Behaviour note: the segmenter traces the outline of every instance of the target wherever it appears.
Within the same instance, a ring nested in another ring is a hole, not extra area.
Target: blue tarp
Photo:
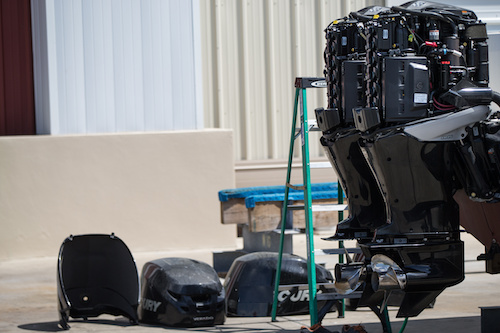
[[[251,187],[235,189],[228,189],[219,191],[219,200],[222,202],[228,201],[229,199],[244,198],[246,207],[249,208],[253,208],[257,202],[278,201],[284,201],[285,186],[262,186],[260,187]],[[311,184],[311,193],[312,199],[336,199],[338,194],[337,193],[338,187],[337,183],[319,183]],[[303,190],[297,190],[290,188],[289,195],[289,201],[299,200],[303,200]]]

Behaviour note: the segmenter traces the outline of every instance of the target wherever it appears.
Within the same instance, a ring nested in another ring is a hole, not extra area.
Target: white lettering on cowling
[[[160,301],[156,301],[144,298],[143,299],[143,306],[144,310],[155,312],[156,312],[161,303]]]
[[[283,290],[285,291],[281,291],[278,295],[278,300],[279,302],[283,302],[286,298],[290,297],[290,301],[294,302],[303,301],[308,301],[309,299],[309,291],[307,290],[300,290],[290,296],[290,292],[289,290]]]

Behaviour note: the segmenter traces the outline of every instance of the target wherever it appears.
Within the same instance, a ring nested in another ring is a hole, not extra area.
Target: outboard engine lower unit
[[[143,322],[164,324],[170,326],[182,326],[187,327],[210,326],[224,323],[225,319],[224,308],[224,292],[219,277],[213,268],[206,263],[186,258],[164,258],[147,262],[143,268],[141,278],[141,300],[138,310],[139,320]]]

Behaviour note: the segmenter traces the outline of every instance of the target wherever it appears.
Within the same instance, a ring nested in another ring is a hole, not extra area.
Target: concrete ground
[[[55,332],[60,330],[57,324],[56,257],[0,262],[0,332],[19,332],[23,331],[44,332]],[[500,275],[490,275],[484,272],[484,262],[478,262],[474,259],[483,251],[483,246],[469,235],[464,235],[466,254],[466,278],[461,284],[447,289],[438,297],[434,308],[424,310],[420,316],[409,320],[404,333],[438,332],[471,333],[481,332],[481,307],[492,306],[500,306]],[[130,326],[125,318],[104,315],[87,321],[70,320],[71,332],[177,332],[182,330],[196,332],[229,332],[233,333],[256,332],[260,333],[275,332],[299,332],[302,325],[309,326],[309,316],[304,315],[298,316],[279,317],[277,322],[271,322],[270,317],[250,318],[227,318],[225,324],[215,327],[182,329],[145,325]],[[355,311],[348,311],[343,319],[337,318],[337,313],[328,313],[323,322],[323,326],[331,331],[340,331],[343,325],[363,325],[368,333],[383,332],[376,316],[369,309],[362,308]],[[158,258],[176,256],[188,257],[212,263],[212,250],[194,250],[189,252],[177,253],[134,253],[139,272],[145,262]],[[297,234],[294,239],[294,249],[297,254],[305,256],[305,237]],[[397,310],[390,308],[390,315],[394,332],[399,332],[403,320],[395,318]],[[330,236],[326,234],[315,237],[316,248],[330,248],[334,243],[322,241],[320,237]],[[329,261],[332,256],[326,259],[317,255],[316,262],[327,261],[327,266],[335,264]]]

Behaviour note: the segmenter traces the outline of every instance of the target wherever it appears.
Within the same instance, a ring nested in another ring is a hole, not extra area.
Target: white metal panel
[[[237,160],[254,160],[284,158],[288,155],[294,92],[294,79],[298,76],[323,76],[323,52],[325,45],[324,30],[331,21],[371,4],[381,4],[383,1],[359,0],[326,0],[316,1],[294,0],[285,1],[281,0],[213,0],[201,2],[201,20],[203,39],[203,69],[205,113],[205,126],[233,128],[235,141],[235,156]],[[326,92],[323,88],[315,91],[308,91],[308,103],[309,117],[314,119],[314,108],[326,105]],[[323,151],[319,143],[319,137],[311,137],[311,157],[320,156]]]
[[[195,90],[195,108],[196,112],[194,113],[195,119],[194,118],[195,128],[200,129],[204,127],[203,116],[203,89],[202,57],[201,25],[201,16],[199,0],[191,0],[192,6],[192,30],[193,45],[194,67],[194,85],[193,89]]]
[[[201,45],[203,52],[203,57],[201,57],[201,62],[203,86],[203,99],[205,114],[205,126],[209,128],[220,127],[219,114],[217,111],[219,107],[218,97],[218,49],[216,19],[215,19],[218,8],[216,8],[215,0],[204,0],[200,2],[200,25]]]
[[[245,154],[245,147],[242,143],[242,140],[245,136],[245,131],[243,115],[244,105],[244,97],[243,61],[241,16],[241,2],[233,0],[221,0],[215,2],[216,10],[215,14],[217,59],[217,76],[218,86],[211,86],[212,92],[218,95],[218,103],[216,111],[219,123],[217,127],[224,128],[232,128],[237,134],[234,136],[239,156]]]
[[[165,130],[202,128],[203,110],[201,86],[200,13],[198,0],[108,0],[33,0],[32,5],[35,87],[35,98],[37,118],[37,132],[51,134]]]
[[[288,2],[280,1],[273,1],[269,3],[269,29],[268,31],[270,43],[269,54],[270,67],[269,71],[270,77],[268,91],[268,107],[266,111],[268,113],[269,121],[268,136],[270,144],[268,157],[274,159],[284,155],[283,151],[288,149],[290,137],[290,122],[291,118],[290,114],[293,110],[293,102],[294,90],[293,86],[294,78],[293,71],[295,60],[291,51],[294,46],[293,42],[294,30],[290,28],[295,20],[293,17],[293,6],[290,6]]]
[[[113,43],[112,43],[114,59],[113,63],[115,87],[114,96],[116,105],[115,114],[115,125],[117,131],[139,131],[144,129],[143,89],[150,86],[143,87],[142,59],[141,22],[141,5],[139,1],[133,0],[112,0],[112,16],[107,19],[111,19],[113,24]],[[147,85],[149,82],[143,82]]]
[[[500,92],[500,62],[496,59],[500,59],[500,33],[498,34],[490,34],[488,39],[489,53],[489,57],[490,61],[489,65],[490,77],[490,86],[495,92]],[[498,109],[498,106],[492,105],[493,109]]]
[[[297,1],[297,6],[299,9],[295,11],[296,19],[295,27],[297,36],[296,45],[297,62],[295,66],[295,76],[304,77],[310,76],[323,77],[324,64],[323,55],[325,45],[324,30],[332,19],[327,22],[322,22],[320,2],[302,1]],[[318,107],[326,107],[326,89],[309,89],[307,92],[307,97],[308,119],[315,119],[314,109]],[[316,157],[321,155],[323,151],[320,146],[318,133],[311,133],[309,143],[311,157]],[[330,2],[325,5],[334,5],[336,8],[336,3]],[[287,154],[286,145],[283,150]],[[339,17],[340,13],[337,14],[335,18]]]
[[[172,75],[170,46],[171,40],[170,19],[162,19],[162,12],[166,10],[155,10],[159,7],[164,6],[168,8],[170,2],[163,2],[159,0],[145,1],[141,15],[144,21],[143,30],[143,48],[142,52],[144,65],[144,80],[149,83],[148,88],[144,90],[145,105],[145,109],[152,111],[146,114],[145,125],[147,129],[153,130],[157,123],[165,123],[173,117]],[[154,39],[153,31],[157,32],[159,39]],[[168,129],[172,128],[174,124],[171,123]]]
[[[267,151],[267,144],[269,141],[266,130],[268,125],[268,121],[267,117],[268,109],[266,104],[268,87],[268,71],[266,59],[266,53],[269,45],[267,40],[266,17],[266,13],[267,9],[265,0],[253,0],[242,2],[242,24],[243,62],[244,94],[246,96],[255,98],[244,98],[245,102],[243,112],[244,136],[242,144],[246,147],[245,159],[252,159],[261,157],[258,152],[263,151]]]
[[[87,0],[82,3],[82,12],[84,25],[87,27],[83,32],[84,55],[85,62],[84,65],[86,70],[85,79],[87,130],[89,132],[102,132],[115,131],[115,100],[114,96],[115,86],[115,81],[113,77],[113,44],[112,21],[107,19],[111,16],[112,8],[110,0],[105,2],[98,0]]]
[[[85,131],[85,97],[84,82],[78,78],[84,77],[84,69],[83,46],[81,42],[83,35],[81,9],[81,2],[77,1],[72,1],[54,0],[54,16],[56,28],[56,45],[58,74],[59,122],[60,130],[69,133],[80,133]]]

